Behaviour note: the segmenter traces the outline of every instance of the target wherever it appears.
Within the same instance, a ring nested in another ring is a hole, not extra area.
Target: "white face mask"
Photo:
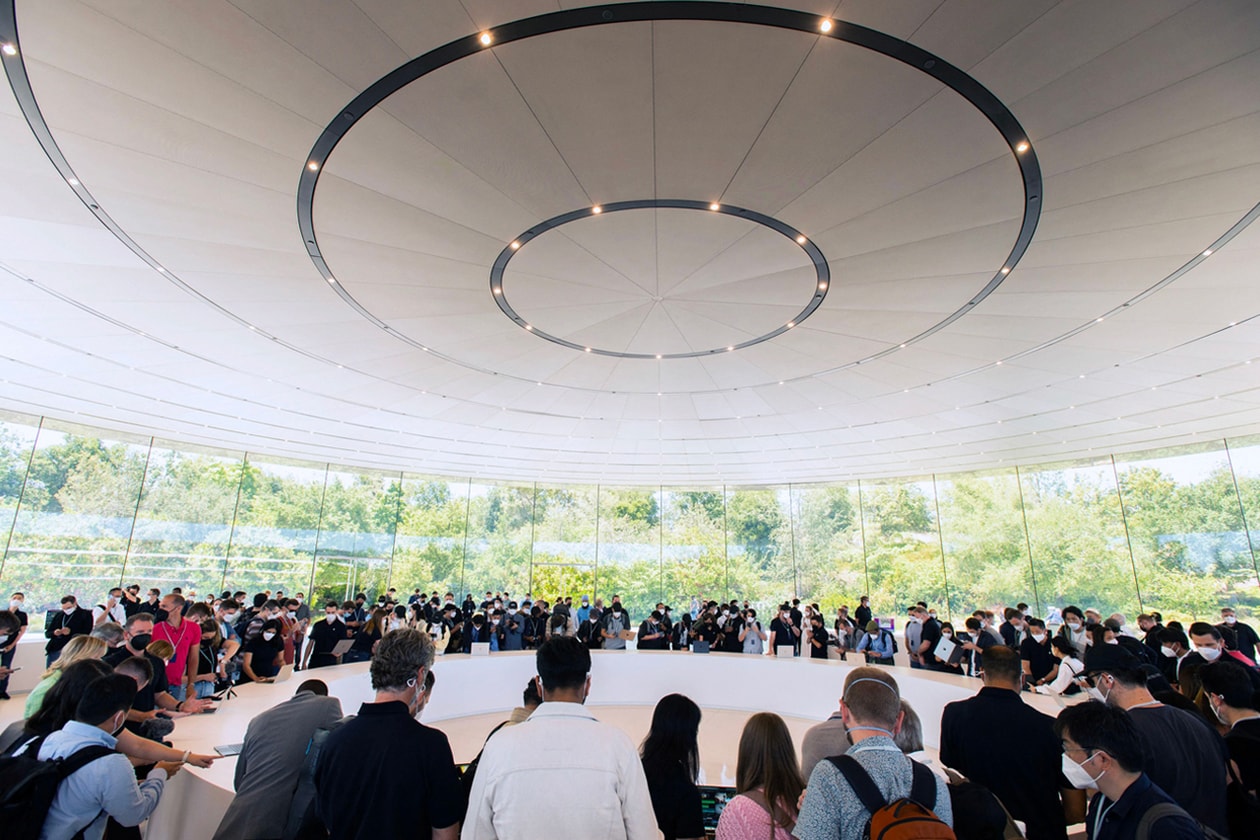
[[[1214,661],[1220,657],[1221,651],[1216,648],[1205,648],[1207,647],[1198,649],[1198,653],[1206,660],[1210,662]]]
[[[74,606],[68,606],[63,608],[63,612],[67,615],[72,615],[78,609]]]
[[[297,615],[295,611],[289,611],[287,614],[288,618],[292,620],[295,620]]]
[[[228,622],[233,622],[237,619],[237,615],[234,611],[233,613],[225,613],[223,616],[224,620]]]
[[[1038,643],[1042,643],[1045,638],[1045,634],[1033,633],[1031,635],[1034,641]]]
[[[1069,629],[1073,632],[1077,632],[1081,629],[1081,625],[1076,622],[1068,622],[1067,625]]]
[[[0,645],[2,645],[8,641],[9,636],[7,635],[0,635]]]
[[[952,631],[946,630],[942,632],[942,636],[946,638],[949,638],[953,636]]]
[[[16,600],[11,600],[9,608],[13,611],[20,611],[24,605],[24,601],[15,599]]]
[[[270,641],[275,637],[276,633],[272,631],[262,633],[264,640]]]
[[[1163,656],[1170,658],[1175,658],[1176,654],[1172,648],[1166,645],[1160,647],[1160,651]]]
[[[340,614],[336,613],[332,613],[330,614],[326,614],[326,620],[334,622],[342,620]]]
[[[1224,623],[1231,625],[1235,624],[1237,620],[1236,616],[1231,615],[1224,617]]]
[[[1104,774],[1100,772],[1099,776],[1091,776],[1083,766],[1072,759],[1065,753],[1062,757],[1062,770],[1064,775],[1073,786],[1078,789],[1097,789],[1097,780]],[[1091,761],[1095,756],[1091,756],[1085,763]]]

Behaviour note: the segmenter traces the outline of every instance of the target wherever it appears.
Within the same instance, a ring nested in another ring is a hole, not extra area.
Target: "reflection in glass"
[[[817,602],[827,607],[829,616],[835,612],[832,608],[847,603],[851,613],[857,606],[860,597],[869,591],[864,554],[856,484],[813,487],[792,486],[791,492],[794,542],[793,553],[800,597],[806,602]]]
[[[726,553],[729,596],[748,600],[765,613],[772,603],[777,604],[786,596],[799,591],[794,563],[789,490],[785,487],[772,489],[727,489],[725,494],[726,528]]]
[[[632,617],[640,621],[648,615],[659,601],[668,600],[661,590],[661,538],[660,491],[650,488],[630,488],[600,487],[599,492],[599,540],[595,587],[595,594],[607,607],[613,594],[618,594]]]
[[[319,601],[352,599],[359,593],[365,594],[369,603],[376,601],[389,587],[391,560],[394,548],[394,533],[401,501],[401,478],[400,474],[358,473],[330,467],[327,475],[316,556],[312,598]]]
[[[139,584],[144,592],[153,587],[166,591],[176,585],[203,595],[219,592],[224,586],[224,563],[231,537],[238,492],[242,481],[243,454],[231,455],[195,451],[190,447],[166,444],[150,449],[143,491],[123,577],[126,585]]]
[[[293,592],[308,590],[312,579],[314,555],[316,551],[327,467],[250,456],[246,459],[237,508],[237,516],[225,569],[226,584],[253,593],[266,589]]]
[[[441,478],[405,477],[402,483],[401,511],[394,553],[392,583],[400,592],[410,592],[417,588],[427,593],[436,592],[457,594],[462,601],[462,582],[466,523],[468,518],[469,484],[467,480],[449,480]]]
[[[1027,602],[1036,615],[1041,615],[1032,578],[1017,475],[1013,469],[1007,472],[936,477],[941,532],[952,614],[957,622],[979,608],[999,613],[1005,607]]]
[[[1135,617],[1139,606],[1113,465],[1109,459],[1088,462],[1019,470],[1035,579],[1047,621],[1059,621],[1059,611],[1063,606],[1095,607],[1105,616],[1116,611]]]
[[[134,523],[145,467],[149,440],[93,437],[93,431],[45,419],[39,431],[5,559],[3,571],[6,589],[25,592],[31,621],[41,629],[45,610],[56,608],[62,595],[72,594],[86,605],[101,602],[109,588],[120,585],[124,559]]]
[[[949,615],[940,537],[937,527],[933,481],[929,480],[904,479],[874,482],[862,481],[859,485],[872,608],[877,616],[902,616],[909,605],[921,600],[944,615]]]
[[[0,413],[0,546],[9,543],[23,485],[34,449],[39,426],[39,419]]]
[[[472,482],[470,488],[464,581],[464,589],[480,603],[481,593],[506,591],[519,601],[529,587],[535,505],[535,487],[531,484],[504,484]]]
[[[664,489],[662,493],[662,560],[664,600],[676,608],[698,594],[702,600],[726,601],[730,598],[727,571],[725,523],[725,498],[722,488]]]

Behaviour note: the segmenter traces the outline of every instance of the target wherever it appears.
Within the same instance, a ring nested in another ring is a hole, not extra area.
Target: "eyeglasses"
[[[1061,741],[1061,749],[1064,754],[1068,754],[1074,752],[1079,752],[1088,754],[1094,748],[1069,743],[1066,741]]]

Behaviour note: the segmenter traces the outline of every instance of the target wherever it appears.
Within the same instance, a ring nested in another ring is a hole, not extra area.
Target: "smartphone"
[[[207,706],[202,710],[202,714],[213,714],[218,710],[218,706]]]

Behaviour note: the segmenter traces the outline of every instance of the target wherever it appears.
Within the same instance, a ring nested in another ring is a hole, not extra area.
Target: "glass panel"
[[[536,494],[533,539],[531,592],[537,597],[542,597],[554,604],[560,597],[571,596],[577,604],[581,595],[594,596],[594,565],[596,561],[598,520],[597,515],[598,493],[597,488],[580,486],[569,488],[539,486]]]
[[[1004,607],[1024,602],[1030,604],[1038,617],[1042,612],[1035,598],[1017,475],[1013,469],[1002,473],[938,476],[936,481],[951,613],[957,620],[963,620],[977,609],[989,609],[1000,615]]]
[[[487,590],[494,592],[506,591],[519,601],[529,587],[535,493],[533,484],[496,484],[473,482],[470,486],[467,545],[463,587],[479,604]]]
[[[835,607],[846,603],[850,608],[850,615],[857,606],[859,597],[868,593],[857,490],[856,486],[793,487],[791,492],[795,551],[794,555],[798,590],[803,601],[822,605],[826,614],[833,615]]]
[[[45,421],[39,434],[4,566],[5,589],[25,592],[33,629],[42,629],[45,610],[56,608],[61,596],[73,593],[86,607],[101,602],[108,588],[120,585],[124,557],[132,529],[145,466],[148,440],[95,437],[91,430]]]
[[[729,600],[724,526],[725,502],[723,489],[662,490],[663,516],[662,563],[665,600],[675,607],[675,614],[697,594],[704,600]]]
[[[1165,620],[1207,620],[1217,624],[1221,606],[1249,607],[1255,596],[1257,580],[1233,477],[1222,441],[1199,447],[1116,457],[1120,491],[1144,610],[1160,610]]]
[[[660,601],[675,597],[663,595],[661,585],[661,524],[659,491],[649,488],[617,488],[599,487],[599,537],[596,594],[608,606],[612,594],[621,594],[623,603],[637,621],[643,620]],[[680,604],[670,603],[677,609]]]
[[[417,588],[427,593],[448,591],[457,595],[457,602],[462,602],[461,582],[464,558],[465,530],[468,512],[469,481],[435,478],[405,477],[402,484],[402,510],[394,552],[392,583],[400,592],[410,592]]]
[[[360,473],[330,467],[324,491],[312,597],[317,602],[352,599],[358,593],[365,593],[370,604],[388,589],[395,531],[402,495],[400,474]]]
[[[155,586],[165,592],[176,586],[185,587],[185,596],[191,590],[202,595],[219,592],[224,585],[224,569],[243,467],[243,455],[200,453],[185,445],[176,450],[171,444],[154,445],[150,455],[144,490],[124,574],[126,584],[137,583],[144,592]]]
[[[1260,546],[1260,436],[1226,440],[1228,456],[1236,482],[1248,543],[1252,556],[1252,568],[1254,572],[1257,562],[1256,551]],[[1240,620],[1260,620],[1260,592],[1254,591],[1243,598],[1235,600]]]
[[[908,605],[921,600],[948,616],[945,580],[937,524],[932,480],[907,479],[859,483],[872,611],[878,617],[896,616],[900,623]]]
[[[726,491],[726,543],[728,578],[731,597],[750,601],[760,614],[769,615],[769,607],[799,592],[794,564],[788,488],[768,489],[731,489]]]
[[[254,593],[267,589],[294,593],[307,590],[311,583],[327,467],[251,456],[246,459],[236,520],[226,568],[224,588]]]
[[[17,511],[22,488],[36,441],[39,423],[39,418],[4,413],[0,413],[0,546],[8,545]],[[3,556],[0,554],[0,575],[3,575]]]
[[[1032,554],[1034,577],[1047,623],[1060,622],[1060,608],[1069,605],[1100,610],[1104,616],[1116,611],[1136,616],[1138,604],[1131,559],[1127,543],[1112,463],[1111,460],[1023,469],[1019,471]]]

